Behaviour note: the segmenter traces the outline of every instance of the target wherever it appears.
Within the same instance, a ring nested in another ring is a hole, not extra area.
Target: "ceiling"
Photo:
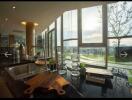
[[[25,31],[25,28],[22,24],[21,26],[21,21],[27,21],[36,22],[40,25],[36,27],[36,33],[40,33],[49,25],[59,16],[63,14],[64,11],[75,9],[79,8],[92,6],[94,5],[105,4],[110,2],[111,1],[106,1],[102,2],[98,1],[88,1],[90,2],[85,1],[81,2],[82,1],[74,1],[70,2],[66,1],[31,1],[10,1],[6,2],[2,1],[1,3],[0,1],[0,33],[3,34],[13,34],[17,33],[17,34],[26,32]],[[11,7],[13,6],[17,7],[14,9]]]

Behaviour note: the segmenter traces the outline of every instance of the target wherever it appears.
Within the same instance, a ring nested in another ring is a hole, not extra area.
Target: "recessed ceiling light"
[[[17,7],[13,6],[11,7],[14,9]]]
[[[38,26],[39,24],[38,23],[34,23],[34,26]]]
[[[26,22],[24,21],[21,22],[22,25],[26,25]]]
[[[5,18],[5,21],[8,21],[8,18]]]

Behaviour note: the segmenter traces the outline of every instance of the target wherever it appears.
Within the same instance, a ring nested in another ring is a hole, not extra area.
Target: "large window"
[[[124,1],[125,2],[121,2],[113,3],[108,5],[108,47],[109,51],[107,57],[108,55],[108,66],[111,67],[117,67],[130,68],[128,67],[132,65],[132,52],[131,54],[132,48],[132,18],[132,2],[128,2]]]
[[[61,17],[58,17],[57,20],[57,46],[61,46]]]
[[[44,57],[46,57],[46,35],[47,29],[45,29],[42,33],[42,37],[43,47],[42,45],[43,49]]]
[[[36,55],[39,51],[40,52],[40,56],[43,57],[44,55],[43,43],[43,39],[42,34],[38,34],[40,35],[37,35],[36,41],[36,45],[32,48],[32,50],[35,50]]]
[[[56,21],[57,25],[56,27],[57,33],[57,58],[58,56],[57,60],[58,58],[58,63],[61,64],[62,62],[62,57],[61,53],[62,55],[61,50],[61,17],[62,16],[58,17]]]
[[[80,12],[81,12],[80,15],[81,19],[80,23],[81,21],[81,27],[79,24],[81,31],[79,32],[81,32],[79,39],[79,46],[80,58],[80,62],[87,64],[91,66],[106,67],[106,45],[104,45],[104,38],[106,38],[104,34],[104,33],[106,34],[103,29],[103,12],[102,14],[103,9],[104,9],[102,5],[98,6],[90,7],[86,8],[82,8]]]
[[[119,66],[123,67],[126,67],[127,69],[127,66],[132,65],[132,59],[131,61],[132,57],[131,51],[132,49],[132,43],[131,45],[132,41],[132,38],[123,38],[122,40],[121,38],[120,45],[118,48],[118,40],[116,39],[108,39],[108,43],[109,43],[108,47],[109,51],[108,56],[108,66],[111,67],[121,67]],[[119,56],[118,53],[118,51],[119,52]],[[118,50],[119,48],[119,51]]]
[[[84,44],[88,44],[93,43],[91,44],[96,43],[103,43],[103,37],[102,22],[102,6],[94,6],[96,7],[82,8],[81,12],[82,12],[81,16],[82,14],[82,34],[81,41],[82,39],[81,43]]]
[[[55,43],[55,31],[53,29],[52,34],[52,57],[55,58],[56,56],[56,49],[55,46],[56,48]]]
[[[49,44],[48,32],[47,30],[45,33],[45,57],[49,57],[49,53],[48,55],[49,51],[48,53],[49,47],[48,43]]]
[[[49,27],[49,31],[50,31],[55,28],[55,22],[54,22],[52,23],[51,23]]]
[[[45,50],[45,36],[47,29],[43,31],[42,34],[42,45]]]
[[[19,43],[19,44],[23,43],[23,45],[26,45],[26,36],[24,35],[15,35],[15,43]]]
[[[87,64],[91,66],[100,66],[100,68],[107,67],[107,65],[113,67],[121,66],[126,65],[124,66],[132,65],[131,61],[132,57],[130,56],[132,56],[130,52],[132,47],[132,2],[118,2],[114,3],[106,4],[94,6],[92,7],[82,8],[78,10],[74,10],[66,11],[64,12],[62,17],[58,17],[56,20],[56,23],[53,23],[50,25],[47,38],[44,40],[48,39],[48,49],[52,50],[48,52],[50,53],[51,51],[51,56],[55,52],[51,49],[57,47],[57,52],[59,56],[57,57],[63,57],[63,60],[61,59],[63,61],[66,59],[71,59],[71,55],[74,53],[80,53],[80,62],[86,63]],[[52,35],[50,36],[51,32],[54,28],[56,29],[57,37],[57,43],[53,45],[52,45],[54,40],[56,36]]]
[[[63,14],[63,20],[64,18],[63,23],[63,32],[64,36],[63,34],[63,40],[68,39],[76,38],[77,40],[77,10],[71,10],[73,11],[68,11]]]
[[[64,60],[69,60],[71,59],[71,55],[74,53],[78,53],[78,37],[77,24],[78,26],[77,19],[77,10],[73,10],[69,11],[66,11],[63,15],[63,60],[66,61]]]
[[[102,43],[102,6],[96,6],[98,7],[83,8],[82,11],[82,42],[85,43]]]
[[[48,34],[48,44],[49,50],[48,48],[49,56],[50,57],[54,57],[55,59],[55,48],[56,50],[55,45],[55,30],[51,30],[53,31],[49,31]]]
[[[108,36],[111,37],[117,37],[124,36],[128,36],[132,35],[132,19],[131,21],[132,15],[132,2],[116,2],[118,3],[113,3],[108,5],[108,33],[109,31]]]
[[[52,32],[49,32],[48,34],[49,38],[48,36],[49,40],[49,43],[48,41],[49,48],[48,53],[49,51],[49,57],[52,57]]]

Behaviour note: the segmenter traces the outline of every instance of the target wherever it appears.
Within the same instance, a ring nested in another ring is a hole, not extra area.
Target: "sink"
[[[36,74],[37,74],[39,69],[38,68],[34,63],[27,63],[29,64],[16,65],[11,67],[5,68],[5,69],[10,76],[15,80],[21,80],[22,79],[27,78]]]

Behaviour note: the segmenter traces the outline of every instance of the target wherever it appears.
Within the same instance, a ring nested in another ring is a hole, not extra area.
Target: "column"
[[[27,55],[32,56],[33,55],[33,51],[34,47],[33,49],[34,44],[33,39],[34,41],[34,23],[32,22],[27,22],[26,25],[26,45],[27,51]]]

